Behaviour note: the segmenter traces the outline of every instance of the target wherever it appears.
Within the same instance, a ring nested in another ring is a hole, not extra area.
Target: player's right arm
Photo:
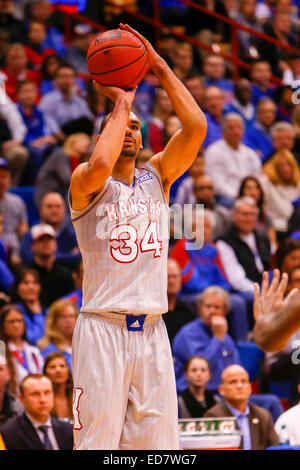
[[[70,188],[72,207],[75,210],[81,210],[88,206],[94,196],[101,192],[108,177],[112,174],[113,168],[121,152],[124,141],[130,110],[135,94],[136,89],[125,91],[119,88],[98,85],[99,91],[113,101],[115,105],[100,136],[98,137],[96,145],[89,161],[79,165],[72,174]]]
[[[293,289],[285,300],[283,301],[284,294],[288,283],[288,275],[284,273],[281,280],[279,270],[275,270],[271,284],[269,287],[269,277],[267,272],[263,272],[263,279],[261,293],[257,282],[254,286],[254,317],[256,321],[254,332],[254,338],[259,347],[266,352],[276,352],[282,350],[290,339],[300,328],[300,296],[297,289]]]

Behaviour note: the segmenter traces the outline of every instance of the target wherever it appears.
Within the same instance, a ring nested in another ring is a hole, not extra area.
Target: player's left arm
[[[170,69],[166,63],[156,52],[150,43],[141,35],[127,25],[120,25],[121,28],[131,32],[141,40],[147,50],[149,65],[158,78],[162,86],[168,94],[172,103],[175,112],[182,124],[182,128],[174,134],[163,151],[157,154],[150,159],[151,164],[155,165],[161,176],[165,191],[169,189],[172,183],[190,167],[196,156],[206,135],[207,124],[205,116],[190,93]]]

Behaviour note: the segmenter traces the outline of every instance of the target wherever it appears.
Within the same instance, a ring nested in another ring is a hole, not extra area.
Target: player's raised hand
[[[137,31],[129,26],[128,24],[124,24],[120,23],[119,27],[123,30],[131,33],[139,39],[143,44],[147,52],[148,58],[148,62],[151,69],[153,69],[157,63],[161,58],[157,52],[155,50],[149,41]]]
[[[107,97],[112,101],[115,103],[118,99],[123,98],[127,101],[130,107],[135,97],[135,92],[136,94],[137,87],[131,89],[125,90],[121,88],[113,86],[104,86],[95,81],[93,81],[95,87],[98,89],[99,93],[100,93]]]
[[[298,289],[293,289],[284,300],[284,295],[287,287],[288,281],[288,275],[284,272],[280,280],[280,273],[278,269],[275,268],[272,281],[269,286],[269,274],[265,271],[263,274],[263,279],[261,289],[261,291],[257,283],[254,284],[254,306],[253,310],[254,316],[255,321],[257,321],[260,315],[264,315],[272,312],[276,312],[282,308],[282,306],[298,293]]]

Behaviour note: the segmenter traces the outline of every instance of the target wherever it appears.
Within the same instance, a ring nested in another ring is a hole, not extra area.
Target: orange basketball
[[[135,87],[142,79],[146,73],[148,61],[146,49],[139,39],[129,32],[118,29],[108,31],[93,38],[89,47],[87,54],[87,63],[89,71],[93,79],[103,85],[115,86],[126,89]]]

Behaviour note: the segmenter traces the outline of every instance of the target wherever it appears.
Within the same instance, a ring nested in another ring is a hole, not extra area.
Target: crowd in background
[[[249,69],[240,69],[240,79],[234,80],[232,64],[217,55],[178,39],[169,32],[161,31],[156,47],[205,113],[208,125],[207,135],[192,166],[171,187],[170,204],[192,204],[194,209],[190,229],[197,230],[197,203],[204,206],[203,247],[193,249],[193,238],[176,239],[176,218],[172,221],[168,270],[168,292],[169,310],[164,317],[174,358],[180,417],[219,416],[222,397],[235,408],[240,392],[246,405],[249,401],[268,409],[272,416],[260,414],[258,419],[266,423],[264,438],[252,442],[252,448],[264,448],[281,440],[300,445],[300,436],[290,424],[299,410],[300,384],[300,366],[295,357],[300,344],[300,330],[282,352],[265,354],[252,342],[254,282],[261,283],[263,271],[277,269],[290,275],[286,295],[295,287],[300,288],[300,110],[296,82],[300,77],[300,5],[299,0],[197,0],[199,4],[249,26],[296,48],[288,51],[242,30],[238,34],[240,57],[249,64]],[[8,419],[33,410],[29,395],[37,385],[48,395],[47,412],[54,416],[62,439],[55,439],[40,429],[38,433],[45,448],[70,448],[69,425],[72,420],[72,372],[71,347],[73,330],[81,307],[83,268],[68,208],[68,192],[71,174],[80,163],[87,161],[94,147],[103,117],[112,109],[113,104],[102,95],[89,77],[86,62],[86,54],[91,38],[96,32],[87,24],[72,23],[72,37],[65,37],[62,14],[52,12],[49,0],[16,1],[0,0],[0,81],[6,85],[0,89],[0,336],[6,345],[6,358],[0,361],[0,426],[7,426]],[[140,168],[156,153],[162,151],[181,124],[174,112],[171,101],[149,70],[138,88],[133,106],[142,123],[143,147],[135,164]],[[217,51],[231,51],[230,26],[178,2],[161,0],[161,20],[213,47]],[[117,6],[88,1],[86,14],[109,28],[117,27],[119,21],[127,21],[153,40],[153,31],[123,14]],[[152,14],[152,1],[125,0],[124,5],[145,14]],[[14,437],[13,427],[6,432],[7,446],[22,448],[22,436]],[[233,375],[243,391],[229,389]],[[245,440],[243,448],[251,448],[251,439]],[[275,432],[272,425],[278,419]]]

